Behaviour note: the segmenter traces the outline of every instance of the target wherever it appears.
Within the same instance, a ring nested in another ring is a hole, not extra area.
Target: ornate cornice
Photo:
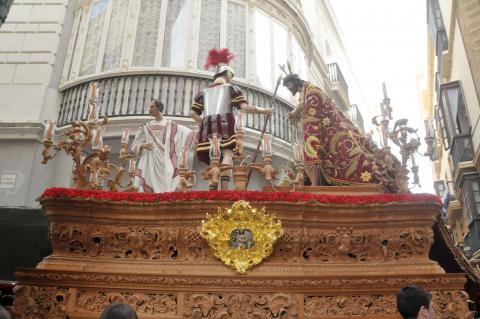
[[[272,289],[285,288],[291,291],[314,291],[318,293],[323,293],[336,290],[341,287],[342,291],[349,292],[385,291],[396,292],[399,288],[408,284],[416,284],[432,290],[441,289],[461,289],[466,281],[464,274],[423,275],[405,275],[401,276],[391,275],[377,277],[342,275],[327,277],[269,277],[241,276],[234,278],[227,276],[194,276],[182,275],[176,276],[97,273],[62,271],[35,269],[17,269],[16,278],[25,285],[72,285],[80,287],[100,287],[104,285],[115,287],[129,286],[133,289],[153,289],[161,287],[170,290],[182,290],[189,289],[202,290],[206,288],[217,290],[225,290],[225,286],[230,290],[250,288],[256,291],[267,291]]]

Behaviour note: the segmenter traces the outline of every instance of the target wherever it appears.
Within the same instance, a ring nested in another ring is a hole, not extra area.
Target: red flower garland
[[[76,198],[100,200],[112,201],[145,202],[184,201],[200,201],[204,200],[227,201],[235,201],[239,200],[258,201],[293,202],[308,202],[312,201],[323,204],[335,204],[358,205],[374,204],[396,202],[423,202],[428,201],[441,203],[440,199],[437,195],[427,194],[401,193],[370,195],[343,195],[315,194],[299,192],[273,192],[251,191],[195,191],[189,192],[143,193],[117,192],[98,190],[86,190],[62,188],[50,188],[45,190],[40,199],[59,198]]]

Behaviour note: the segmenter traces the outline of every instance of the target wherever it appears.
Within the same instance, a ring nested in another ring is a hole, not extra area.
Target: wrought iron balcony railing
[[[342,73],[340,68],[337,63],[331,63],[327,65],[328,67],[329,76],[330,80],[333,84],[338,82],[340,86],[348,96],[348,86],[346,81]]]
[[[165,104],[165,114],[170,116],[189,117],[190,107],[196,94],[210,83],[209,79],[198,74],[185,75],[161,74],[135,75],[114,75],[94,80],[100,89],[99,100],[101,104],[100,115],[112,117],[148,115],[148,105],[151,99],[160,98]],[[61,102],[58,121],[59,126],[65,125],[75,120],[86,119],[88,111],[88,88],[91,81],[85,81],[62,90],[63,96]],[[292,110],[293,106],[284,101],[277,99],[275,109],[266,131],[276,137],[291,142],[290,122],[285,121],[287,113]],[[272,99],[272,95],[262,90],[240,85],[245,92],[248,102],[253,105],[263,107],[268,107]],[[247,116],[246,126],[256,130],[262,130],[264,115],[252,115]]]
[[[453,165],[454,171],[458,166],[460,162],[464,162],[473,160],[475,154],[472,141],[471,134],[467,132],[466,134],[462,134],[454,136],[452,140],[451,153]]]

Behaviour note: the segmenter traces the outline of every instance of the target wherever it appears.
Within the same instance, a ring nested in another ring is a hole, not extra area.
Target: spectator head
[[[1,306],[0,307],[0,319],[11,319],[11,317],[9,313],[6,309]]]
[[[136,312],[127,304],[121,303],[112,303],[104,310],[100,317],[100,319],[138,319]]]
[[[402,317],[406,319],[435,319],[435,312],[433,307],[432,298],[431,294],[423,289],[419,287],[415,286],[404,286],[397,294],[397,308]]]

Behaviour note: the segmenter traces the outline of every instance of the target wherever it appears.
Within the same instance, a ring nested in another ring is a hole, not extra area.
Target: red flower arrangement
[[[239,200],[256,201],[297,202],[313,202],[325,204],[362,205],[387,203],[396,202],[442,202],[438,196],[430,194],[423,194],[401,193],[370,195],[340,195],[316,194],[297,192],[273,192],[251,191],[194,191],[190,192],[144,193],[117,192],[98,190],[86,190],[62,188],[50,188],[45,190],[40,199],[63,198],[71,198],[110,201],[141,202],[148,202],[148,203],[172,201],[202,201],[206,200],[223,201],[235,201]]]

